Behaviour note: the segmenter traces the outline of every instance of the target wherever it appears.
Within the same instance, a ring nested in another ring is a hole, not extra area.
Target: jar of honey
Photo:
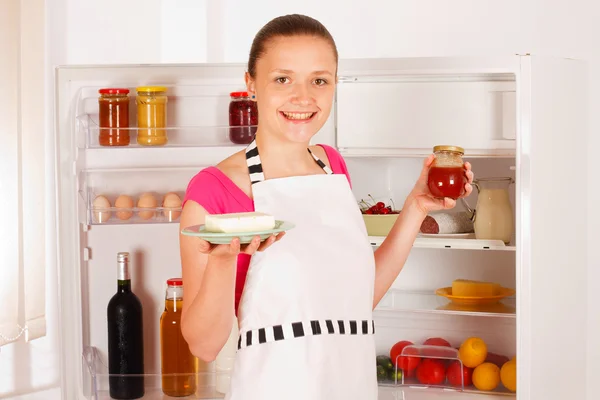
[[[428,179],[428,187],[433,196],[439,198],[449,197],[456,200],[465,193],[465,185],[467,182],[462,156],[464,155],[464,149],[457,146],[440,145],[433,148],[435,159],[429,170]]]
[[[167,144],[168,140],[167,135],[167,105],[168,99],[166,94],[167,88],[160,86],[146,86],[137,88],[137,118],[138,128],[137,143],[146,146],[159,146]]]
[[[99,90],[100,95],[98,99],[99,107],[99,144],[102,146],[126,146],[130,144],[129,127],[129,89],[123,88],[104,88]]]
[[[258,112],[256,102],[250,99],[248,92],[230,92],[231,99],[229,107],[229,135],[230,141],[236,144],[247,144],[251,143],[255,136],[258,122]]]

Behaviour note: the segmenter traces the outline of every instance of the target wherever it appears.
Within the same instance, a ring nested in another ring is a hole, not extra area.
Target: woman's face
[[[255,80],[246,74],[247,89],[257,97],[260,131],[277,136],[293,142],[308,142],[321,128],[329,117],[335,89],[337,65],[333,49],[327,41],[319,37],[301,36],[272,38],[267,44],[266,51],[257,61]]]

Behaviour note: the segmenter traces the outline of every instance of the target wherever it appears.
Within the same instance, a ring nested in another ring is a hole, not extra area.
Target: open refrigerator
[[[585,214],[572,212],[570,202],[586,199],[587,97],[587,72],[585,64],[574,60],[520,55],[494,57],[367,59],[340,60],[339,80],[331,116],[312,142],[332,145],[345,157],[357,202],[370,196],[401,205],[418,177],[424,159],[436,144],[462,145],[477,177],[510,177],[515,182],[508,188],[515,226],[510,242],[477,239],[473,235],[419,236],[403,270],[374,313],[377,354],[388,355],[396,341],[412,341],[418,350],[426,338],[441,337],[452,343],[443,358],[457,358],[456,348],[468,337],[482,337],[491,353],[517,358],[517,394],[500,385],[492,391],[481,391],[472,386],[424,385],[414,380],[380,381],[380,399],[585,399],[586,297],[586,229],[579,226]],[[120,193],[135,197],[149,191],[159,198],[171,191],[183,196],[189,180],[199,171],[244,148],[229,141],[228,110],[230,92],[244,90],[245,64],[187,64],[183,65],[121,65],[57,67],[56,74],[56,162],[58,223],[62,390],[64,399],[108,399],[106,306],[116,290],[116,253],[126,251],[132,254],[132,288],[143,304],[146,399],[169,398],[161,392],[159,318],[164,309],[165,280],[181,275],[178,238],[180,222],[158,206],[149,220],[135,216],[123,222],[113,215],[106,221],[93,211],[93,198],[104,194],[112,203]],[[160,85],[168,87],[168,145],[149,147],[136,145],[135,88],[142,85]],[[105,148],[98,143],[98,88],[130,87],[130,146]],[[437,289],[450,286],[455,279],[492,281],[517,293],[490,307],[462,307],[434,293]],[[225,397],[215,389],[215,365],[198,362],[198,392],[189,398],[217,399]],[[384,237],[369,236],[375,250]],[[477,191],[466,200],[474,207],[477,203]]]

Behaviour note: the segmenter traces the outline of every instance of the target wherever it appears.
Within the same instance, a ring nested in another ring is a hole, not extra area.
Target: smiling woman
[[[330,116],[337,82],[338,55],[334,40],[322,24],[308,16],[289,15],[273,19],[259,31],[252,45],[245,79],[248,93],[257,103],[259,119],[255,138],[246,149],[195,175],[187,188],[180,224],[181,229],[205,223],[207,215],[243,212],[260,212],[294,224],[295,228],[262,241],[258,235],[248,244],[241,247],[239,238],[233,238],[229,244],[212,244],[198,238],[179,236],[186,297],[183,305],[182,332],[193,353],[207,362],[215,359],[229,337],[237,313],[240,331],[228,400],[249,400],[353,398],[364,400],[377,399],[376,371],[372,366],[375,358],[373,308],[400,273],[427,211],[454,207],[454,199],[434,199],[426,185],[427,172],[434,158],[427,159],[420,177],[389,235],[375,255],[368,241],[365,225],[351,188],[344,160],[335,149],[324,145],[311,146],[310,142]],[[472,175],[466,163],[466,173],[471,183]],[[472,190],[467,182],[465,196]]]

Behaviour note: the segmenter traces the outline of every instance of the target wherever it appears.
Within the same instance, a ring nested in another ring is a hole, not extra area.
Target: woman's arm
[[[231,332],[234,313],[236,270],[237,272],[237,256],[241,253],[251,255],[258,251],[263,251],[286,234],[282,232],[260,243],[260,237],[256,236],[250,244],[241,245],[238,238],[234,238],[229,245],[213,245],[199,238],[180,235],[180,251],[182,266],[182,276],[184,284],[184,298],[182,310],[182,333],[193,354],[206,362],[214,360],[226,342]],[[207,211],[196,202],[190,200],[185,203],[180,220],[180,231],[186,227],[204,223]]]
[[[429,169],[434,159],[434,155],[430,155],[425,161],[420,175],[414,188],[407,198],[395,224],[386,238],[375,252],[376,271],[373,304],[374,309],[393,283],[403,268],[411,250],[422,223],[427,214],[431,211],[454,208],[456,204],[455,200],[449,198],[439,199],[432,196],[427,185]],[[468,196],[472,191],[473,174],[471,170],[471,165],[467,162],[465,166],[467,180],[464,197]]]
[[[200,251],[200,247],[204,242],[198,238],[180,235],[180,251],[182,266],[182,276],[184,284],[184,299],[182,313],[182,333],[194,355],[207,362],[213,361],[229,337],[232,327],[234,308],[234,296],[237,261],[236,254],[219,257],[213,257]],[[183,209],[180,222],[180,231],[185,227],[204,223],[205,216],[208,214],[204,208],[194,201],[187,201]]]

